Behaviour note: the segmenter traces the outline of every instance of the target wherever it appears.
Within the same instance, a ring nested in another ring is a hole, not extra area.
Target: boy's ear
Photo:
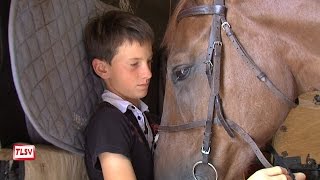
[[[107,62],[104,61],[96,58],[94,60],[93,58],[92,64],[93,70],[94,68],[95,73],[103,79],[105,79],[109,78],[109,74],[110,74],[108,69],[108,65]]]

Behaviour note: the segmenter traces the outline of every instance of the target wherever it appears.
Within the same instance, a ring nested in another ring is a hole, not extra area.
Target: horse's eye
[[[178,67],[174,69],[173,72],[173,78],[174,82],[185,80],[189,75],[191,70],[191,67]]]

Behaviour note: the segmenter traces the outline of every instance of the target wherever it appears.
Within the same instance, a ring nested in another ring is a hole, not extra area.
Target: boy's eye
[[[133,66],[137,66],[139,64],[137,63],[133,63],[129,65]]]

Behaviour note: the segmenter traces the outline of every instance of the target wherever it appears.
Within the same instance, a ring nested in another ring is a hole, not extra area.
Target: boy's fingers
[[[286,169],[279,166],[276,166],[274,167],[262,169],[258,171],[251,176],[250,176],[248,180],[257,180],[261,179],[276,180],[292,180],[292,179],[289,175],[288,171]],[[306,176],[302,173],[294,173],[295,177],[296,180],[305,180],[306,178]]]
[[[296,180],[305,180],[306,178],[305,174],[303,173],[294,173]]]
[[[270,176],[280,175],[281,174],[288,175],[288,171],[286,169],[279,166],[275,166],[275,167],[265,169],[265,173]]]

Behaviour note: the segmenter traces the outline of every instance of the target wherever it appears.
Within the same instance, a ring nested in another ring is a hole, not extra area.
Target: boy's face
[[[139,100],[147,95],[150,79],[152,76],[151,70],[152,54],[152,47],[151,43],[145,43],[141,45],[137,42],[132,43],[125,41],[118,49],[117,53],[112,60],[110,64],[106,63],[107,71],[107,76],[104,80],[106,83],[109,90],[114,93],[126,100],[136,105],[138,104]]]

